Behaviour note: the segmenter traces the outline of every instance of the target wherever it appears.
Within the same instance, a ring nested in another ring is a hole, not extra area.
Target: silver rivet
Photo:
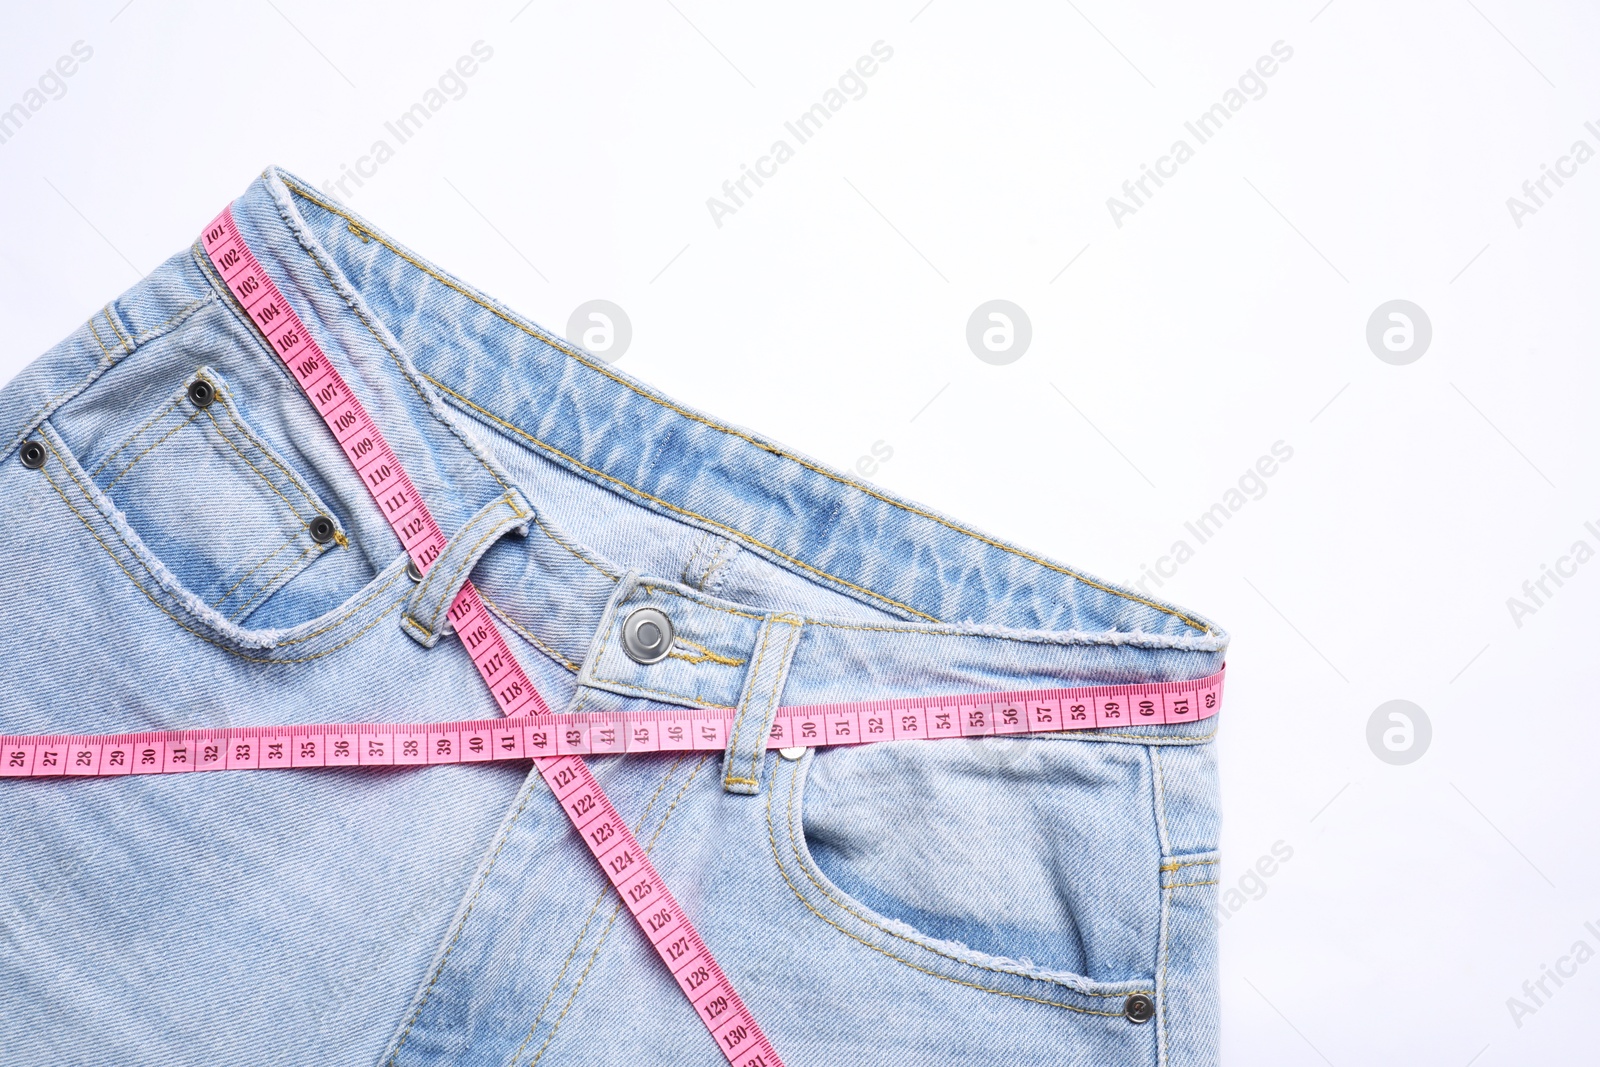
[[[420,583],[424,577],[422,572],[414,560],[407,562],[406,573],[409,579],[414,583]]]
[[[797,761],[804,757],[808,749],[802,746],[796,747],[788,747],[779,749],[779,755],[783,758],[790,761]]]
[[[666,658],[672,646],[674,633],[673,625],[664,613],[654,607],[641,607],[632,612],[625,620],[622,630],[622,642],[625,653],[636,662],[645,665],[653,664]]]

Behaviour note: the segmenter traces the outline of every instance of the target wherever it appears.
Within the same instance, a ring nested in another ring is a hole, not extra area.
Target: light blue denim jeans
[[[285,173],[270,169],[233,205],[242,234],[384,432],[451,542],[432,575],[472,576],[552,708],[580,711],[669,706],[736,707],[750,724],[724,753],[595,758],[594,770],[789,1066],[911,1064],[1207,1065],[1217,1061],[1215,718],[1190,724],[1008,739],[898,742],[786,756],[765,751],[763,730],[775,705],[1203,677],[1220,668],[1227,637],[1204,619],[1010,545],[675,402],[514,314]],[[538,775],[520,763],[0,782],[0,1061],[33,1064],[716,1064],[715,1044],[613,894]],[[429,721],[490,717],[496,709],[459,642],[442,634],[450,580],[412,583],[398,542],[305,397],[192,246],[105,307],[0,392],[0,733],[103,732],[328,721]],[[677,636],[667,659],[643,666],[623,653],[619,619],[639,604],[665,611]],[[1035,490],[1060,505],[1072,492],[1066,475]],[[1124,1010],[1135,993],[1154,1002],[1145,1022]],[[45,445],[42,468],[21,462],[26,441]]]

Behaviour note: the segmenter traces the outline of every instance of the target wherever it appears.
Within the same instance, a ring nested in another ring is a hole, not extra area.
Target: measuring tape
[[[333,724],[205,729],[112,735],[0,736],[0,777],[99,777],[251,769],[425,765],[531,759],[605,874],[733,1067],[782,1067],[781,1060],[581,757],[587,755],[724,749],[736,709],[693,709],[553,714],[528,679],[470,580],[464,583],[447,615],[503,714],[510,718],[434,724]],[[770,731],[768,747],[781,749],[900,740],[996,736],[1195,721],[1215,714],[1220,706],[1223,672],[1199,680],[780,708]],[[229,207],[204,229],[201,245],[224,281],[322,417],[394,531],[419,575],[426,575],[447,542],[387,441],[241,237]]]
[[[0,736],[0,777],[107,776],[198,771],[357,766],[412,766],[528,759],[575,759],[580,756],[691,750],[723,751],[736,710],[719,708],[540,715],[509,722],[503,719],[430,724],[336,724],[199,729],[114,735]],[[778,709],[767,745],[772,750],[888,741],[1035,734],[1131,725],[1168,724],[1209,718],[1219,709],[1224,674],[1220,672],[1197,681],[1035,691],[957,698],[922,698]]]
[[[447,542],[384,436],[250,250],[229,209],[225,208],[202,233],[202,247],[234,296],[291,373],[331,431],[402,544],[419,575],[426,575]],[[580,757],[553,755],[535,757],[535,764],[660,958],[668,967],[733,1067],[782,1067],[779,1058],[638,843]],[[549,714],[549,709],[516,659],[470,580],[466,581],[446,614],[503,714],[509,717]]]

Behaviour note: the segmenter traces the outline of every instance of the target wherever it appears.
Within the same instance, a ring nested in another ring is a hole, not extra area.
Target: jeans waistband
[[[921,692],[1194,678],[1218,669],[1228,636],[1203,617],[1009,544],[673,401],[466,285],[290,174],[269,168],[233,205],[234,218],[255,254],[381,428],[448,537],[503,500],[527,501],[533,511],[526,559],[491,554],[478,563],[515,603],[501,605],[508,620],[585,685],[643,699],[733,705],[763,656],[772,653],[772,620],[785,617],[807,627],[785,684],[785,704],[886,697]],[[206,305],[231,301],[196,244],[108,305],[0,392],[0,460],[46,418]],[[575,541],[545,515],[573,481],[604,489],[621,509],[643,511],[752,556],[788,575],[792,599],[752,606],[682,574],[652,574]],[[646,671],[621,654],[614,622],[623,606],[669,600],[688,653]],[[350,526],[373,559],[392,560],[401,547],[373,509]],[[499,458],[506,444],[537,458],[548,476],[536,476]],[[345,464],[331,440],[310,462]]]

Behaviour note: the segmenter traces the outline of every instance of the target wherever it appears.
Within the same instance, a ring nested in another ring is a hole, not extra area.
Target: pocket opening
[[[1051,1004],[1086,1014],[1122,1018],[1122,1000],[1134,993],[1155,994],[1155,954],[1159,941],[1160,892],[1152,877],[1127,887],[1127,892],[1140,898],[1150,917],[1134,958],[1119,978],[1098,978],[936,937],[898,917],[884,914],[840,886],[818,864],[807,840],[803,812],[809,777],[815,768],[819,750],[813,750],[798,762],[772,758],[767,812],[773,857],[785,882],[804,907],[837,931],[898,962],[931,976],[1005,996]],[[902,746],[952,745],[960,742],[893,742],[861,749],[829,750],[828,756]]]
[[[160,401],[155,412],[112,448],[90,473],[96,485],[183,586],[232,622],[241,623],[264,611],[289,622],[321,613],[333,598],[302,587],[327,582],[297,584],[291,606],[273,600],[324,555],[348,555],[349,540],[338,517],[266,442],[250,428],[225,380],[213,367],[203,366]],[[339,588],[337,600],[348,594],[348,588]]]

